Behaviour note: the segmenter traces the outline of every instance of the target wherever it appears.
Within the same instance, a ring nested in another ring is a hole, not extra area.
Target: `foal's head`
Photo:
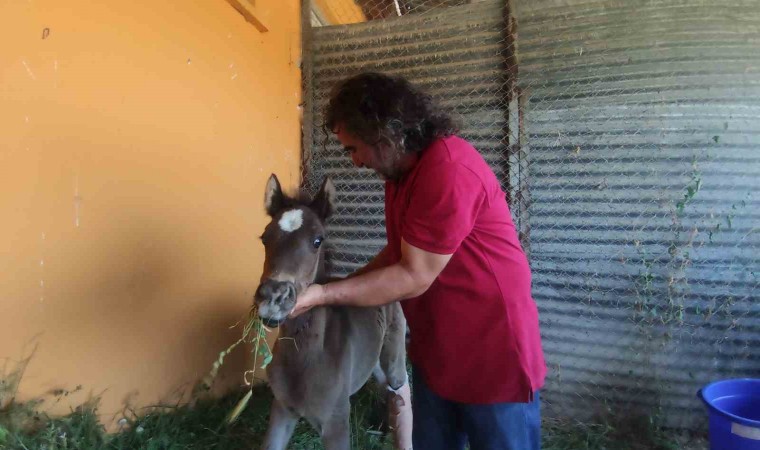
[[[258,306],[259,315],[267,326],[275,327],[284,322],[295,306],[297,295],[315,281],[321,268],[323,257],[322,243],[325,235],[325,221],[332,211],[335,194],[335,189],[330,179],[326,178],[321,187],[319,192],[313,200],[296,199],[284,195],[277,177],[272,174],[267,185],[265,195],[265,208],[272,220],[266,227],[261,239],[265,248],[264,270],[254,299]]]

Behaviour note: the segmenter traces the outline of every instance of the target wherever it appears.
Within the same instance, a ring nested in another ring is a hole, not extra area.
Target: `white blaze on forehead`
[[[299,209],[295,209],[284,212],[278,223],[281,230],[287,232],[292,232],[298,230],[302,226],[303,222],[303,211]]]

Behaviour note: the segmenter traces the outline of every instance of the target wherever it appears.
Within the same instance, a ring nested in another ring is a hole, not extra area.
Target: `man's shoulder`
[[[481,155],[469,141],[455,135],[438,139],[431,144],[421,159],[422,164],[419,171],[423,177],[433,177],[440,176],[446,173],[467,172],[482,180],[488,177],[491,170]]]
[[[473,156],[473,154],[477,155],[477,150],[466,140],[456,135],[452,135],[434,140],[431,144],[425,151],[423,158],[427,159],[431,162],[462,162]]]

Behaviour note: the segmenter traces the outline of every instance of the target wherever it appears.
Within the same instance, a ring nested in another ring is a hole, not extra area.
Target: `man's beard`
[[[385,181],[397,181],[403,177],[404,173],[401,166],[401,162],[404,155],[404,151],[396,147],[385,147],[384,149],[378,148],[379,157],[378,159],[382,167],[378,167],[374,168],[379,177]]]

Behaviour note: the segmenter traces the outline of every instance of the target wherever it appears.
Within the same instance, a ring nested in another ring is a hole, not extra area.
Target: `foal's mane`
[[[282,210],[298,207],[304,207],[312,209],[313,197],[301,188],[295,196],[283,193],[282,198]]]

